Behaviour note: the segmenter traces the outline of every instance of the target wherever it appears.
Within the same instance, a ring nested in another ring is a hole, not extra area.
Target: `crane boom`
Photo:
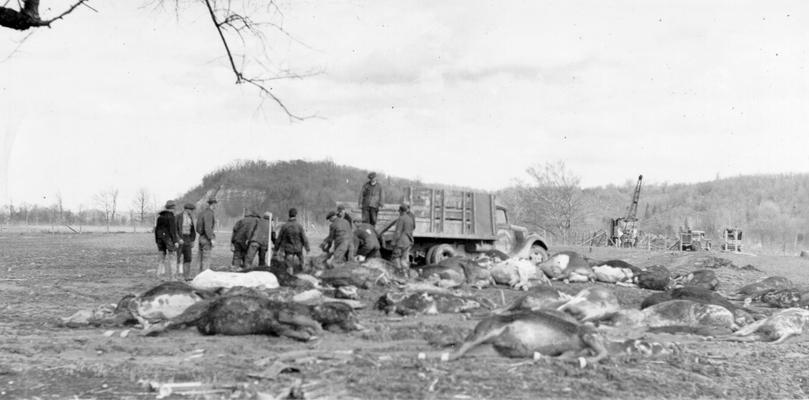
[[[624,218],[628,221],[636,221],[637,210],[640,194],[642,184],[642,180],[643,176],[639,175],[637,184],[635,188],[631,204],[628,208],[626,218]]]

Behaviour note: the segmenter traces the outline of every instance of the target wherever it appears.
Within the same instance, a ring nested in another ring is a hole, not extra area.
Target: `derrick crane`
[[[642,183],[642,175],[639,175],[638,181],[635,188],[631,204],[628,208],[627,214],[625,218],[628,221],[637,221],[637,210],[640,194]]]
[[[638,237],[637,220],[637,210],[642,184],[642,175],[639,175],[637,183],[633,193],[632,200],[627,210],[626,216],[610,220],[611,224],[611,245],[618,247],[636,247]]]

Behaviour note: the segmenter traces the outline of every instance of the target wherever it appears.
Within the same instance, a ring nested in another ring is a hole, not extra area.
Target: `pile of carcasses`
[[[634,332],[688,333],[715,336],[725,340],[760,340],[780,342],[803,331],[803,326],[809,319],[809,291],[797,288],[784,277],[771,277],[742,288],[728,299],[715,291],[718,281],[712,270],[700,270],[674,276],[662,265],[639,268],[621,260],[594,261],[565,250],[536,265],[530,260],[508,259],[501,254],[491,253],[475,259],[454,257],[437,264],[414,269],[411,277],[398,276],[390,263],[380,259],[371,259],[361,263],[348,263],[339,268],[319,270],[311,274],[291,274],[289,266],[277,259],[268,267],[239,272],[204,271],[189,283],[165,282],[142,293],[126,295],[116,304],[78,312],[61,320],[65,327],[138,325],[143,335],[153,336],[172,329],[196,327],[199,333],[233,335],[264,334],[308,341],[316,339],[326,330],[333,332],[364,330],[357,310],[365,307],[359,296],[362,290],[383,288],[386,292],[374,302],[374,309],[403,316],[445,313],[469,313],[482,320],[452,354],[444,354],[444,359],[458,359],[484,343],[490,345],[502,355],[512,357],[550,356],[594,362],[613,354],[637,353],[651,355],[671,353],[677,346],[636,339],[609,339],[611,330],[628,328]],[[648,296],[638,308],[622,308],[613,290],[607,285],[592,285],[571,296],[553,286],[552,282],[604,282],[660,291]],[[500,285],[527,291],[510,302],[499,307],[476,289]],[[785,309],[768,316],[749,307],[755,302]]]

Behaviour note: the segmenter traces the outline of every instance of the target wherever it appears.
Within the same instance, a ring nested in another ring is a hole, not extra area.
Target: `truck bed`
[[[413,237],[422,238],[496,240],[496,231],[494,217],[495,204],[493,195],[473,192],[427,188],[406,188],[405,198],[411,205],[411,212],[416,216],[416,226]],[[383,208],[379,210],[376,227],[381,232],[387,227],[395,222],[399,215],[398,204],[384,204]],[[357,209],[352,209],[352,216],[359,218],[362,213]],[[392,225],[388,231],[392,231]]]

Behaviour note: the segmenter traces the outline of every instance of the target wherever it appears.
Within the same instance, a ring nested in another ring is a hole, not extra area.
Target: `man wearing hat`
[[[196,239],[196,232],[193,211],[196,207],[193,203],[185,203],[183,212],[176,217],[176,224],[180,238],[180,248],[177,254],[177,265],[180,266],[180,272],[185,280],[190,280],[193,244]]]
[[[257,235],[260,218],[255,210],[249,209],[243,218],[236,222],[233,228],[233,232],[231,238],[233,256],[231,265],[235,268],[240,269],[249,268],[252,264],[252,258],[247,258],[250,246],[254,246],[253,259],[257,251],[258,247]]]
[[[214,214],[217,202],[216,198],[209,198],[207,202],[209,206],[199,214],[195,228],[199,238],[199,250],[200,272],[210,269],[211,259],[211,253],[212,249],[215,244],[215,228],[216,222]]]
[[[258,254],[258,266],[267,266],[266,262],[267,258],[266,255],[269,248],[269,244],[271,233],[271,226],[272,212],[265,212],[262,217],[257,219],[255,231],[249,240],[246,252],[244,266],[245,268],[250,267],[253,263],[254,260]],[[274,240],[274,231],[272,234]]]
[[[304,255],[303,250],[310,252],[309,242],[304,229],[300,223],[296,221],[297,212],[297,208],[291,208],[288,213],[289,219],[281,228],[278,234],[276,245],[276,251],[283,252],[285,261],[293,266],[294,272],[301,272],[304,260]]]
[[[368,180],[362,187],[359,200],[359,205],[362,211],[362,222],[368,223],[375,227],[377,220],[378,211],[382,206],[384,201],[383,196],[383,191],[380,184],[376,181],[376,172],[372,172],[368,174]]]
[[[351,228],[348,222],[345,218],[339,217],[335,211],[330,211],[327,215],[326,219],[330,222],[329,234],[320,246],[324,252],[329,252],[330,247],[332,250],[332,265],[337,266],[341,265],[348,261],[349,251],[349,245],[353,240]]]
[[[394,247],[392,259],[399,266],[399,271],[403,276],[407,277],[409,272],[410,262],[409,257],[410,249],[414,243],[413,236],[413,232],[415,228],[415,219],[412,213],[409,212],[410,208],[408,204],[404,203],[399,206],[399,216],[396,222],[394,235],[392,243]]]
[[[174,212],[175,204],[173,200],[167,201],[163,210],[159,212],[154,231],[156,243],[159,251],[157,273],[158,277],[163,278],[176,279],[176,274],[177,262],[175,254],[179,240]],[[168,263],[168,268],[165,264]]]

